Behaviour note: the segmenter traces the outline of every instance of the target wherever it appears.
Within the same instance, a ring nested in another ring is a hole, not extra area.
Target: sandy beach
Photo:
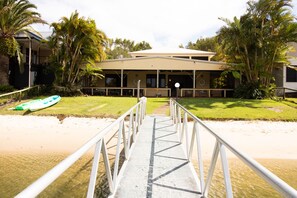
[[[244,153],[253,158],[280,159],[297,159],[297,146],[296,142],[297,138],[297,122],[282,122],[260,121],[205,121],[206,125],[215,132],[221,137],[241,152]],[[201,128],[201,135],[203,154],[207,156],[211,156],[213,148],[214,142],[214,138],[205,130]]]
[[[68,117],[61,122],[57,117],[49,116],[44,117],[40,116],[12,116],[0,115],[0,152],[73,152],[77,149],[97,133],[115,120],[113,119],[80,118]],[[241,151],[254,158],[290,159],[297,159],[297,122],[281,122],[259,121],[206,121],[206,124],[214,131]],[[204,156],[211,156],[214,139],[206,131],[202,129],[201,134],[203,152]],[[190,123],[190,128],[193,123]]]
[[[12,116],[0,115],[0,194],[6,197],[13,197],[38,178],[57,164],[67,156],[75,151],[96,134],[114,121],[114,119],[81,118],[67,117],[61,122],[57,117],[27,116]],[[296,176],[297,148],[297,123],[293,122],[236,121],[227,121],[223,122],[211,121],[206,121],[206,124],[214,131],[242,152],[258,160],[282,178],[292,186],[296,186],[295,180]],[[81,159],[59,180],[57,184],[63,186],[57,190],[54,186],[49,188],[45,197],[67,196],[80,197],[85,195],[90,172],[92,164],[90,159],[92,155],[87,155]],[[248,180],[250,186],[254,186],[255,181],[255,177],[247,178],[251,174],[247,168],[230,158],[229,163],[235,177],[240,181],[244,181],[244,185]],[[214,138],[200,127],[200,133],[202,148],[202,154],[204,159],[210,159],[213,150]],[[256,183],[261,186],[264,181],[258,179]],[[241,186],[237,183],[237,188],[242,188],[246,190],[246,185]],[[249,190],[251,196],[255,194],[254,188]],[[189,130],[193,126],[193,122],[189,122]],[[262,189],[258,197],[264,197]],[[113,150],[112,140],[108,147]],[[104,171],[102,162],[100,171]],[[193,153],[193,157],[197,156],[195,152],[196,148]],[[234,157],[227,152],[229,158]],[[93,152],[92,148],[89,152]],[[218,182],[217,186],[221,186]]]
[[[8,152],[12,153],[19,152],[23,153],[30,152],[38,153],[39,152],[45,153],[50,152],[72,153],[99,132],[114,121],[114,119],[79,118],[71,117],[67,117],[61,121],[56,117],[50,116],[8,116],[0,115],[0,152]]]

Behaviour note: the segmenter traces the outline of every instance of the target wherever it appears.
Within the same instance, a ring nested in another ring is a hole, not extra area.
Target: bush
[[[51,90],[51,94],[53,94],[63,96],[82,96],[83,94],[80,89],[79,87],[67,87],[53,86]]]
[[[6,93],[13,92],[15,90],[13,86],[9,85],[0,85],[0,93]]]
[[[274,97],[275,87],[276,87],[275,84],[271,84],[267,87],[259,85],[259,83],[245,83],[247,84],[242,84],[237,87],[234,92],[234,97],[236,98],[253,99],[257,99],[270,98]]]

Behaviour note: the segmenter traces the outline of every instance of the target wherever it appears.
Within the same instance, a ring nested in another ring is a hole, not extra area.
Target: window
[[[31,50],[31,63],[34,64],[38,64],[38,55],[37,51],[33,50]],[[29,63],[29,48],[26,48],[26,63]]]
[[[106,74],[105,77],[105,86],[108,87],[121,87],[121,77],[119,75],[115,74]],[[124,77],[123,80],[123,87],[127,87],[127,75],[125,74],[122,76]]]
[[[287,67],[286,68],[286,82],[297,82],[297,71],[291,68]]]
[[[146,87],[149,88],[156,88],[157,86],[157,75],[155,74],[147,74],[146,79]],[[160,74],[159,77],[159,88],[165,88],[166,86],[166,79],[164,74]]]

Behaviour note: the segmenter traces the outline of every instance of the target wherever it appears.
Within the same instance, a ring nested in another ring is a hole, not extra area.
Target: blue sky
[[[31,0],[37,7],[43,18],[49,23],[56,22],[63,16],[69,17],[71,13],[77,10],[81,16],[92,18],[96,21],[97,27],[106,33],[109,38],[125,38],[139,42],[144,40],[150,43],[152,47],[156,48],[163,47],[177,47],[181,44],[185,45],[190,41],[194,42],[199,38],[213,36],[224,23],[217,18],[221,17],[231,19],[235,16],[239,16],[245,13],[247,0],[209,0],[205,1],[197,0],[114,0],[37,0]],[[34,25],[35,29],[42,32],[50,32],[49,26],[44,25]],[[292,1],[294,7],[293,12],[297,16],[297,0]]]

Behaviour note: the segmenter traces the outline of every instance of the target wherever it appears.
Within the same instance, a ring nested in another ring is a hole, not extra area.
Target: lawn
[[[286,121],[297,121],[297,100],[289,98],[289,99],[277,101],[273,100],[250,100],[226,98],[183,98],[178,100],[183,105],[198,117],[202,119],[215,120],[263,120]],[[0,108],[0,114],[25,115],[60,115],[84,117],[110,117],[114,118],[118,117],[124,113],[136,103],[136,98],[128,97],[116,97],[90,96],[88,97],[62,97],[62,100],[57,104],[49,108],[34,112],[24,111],[19,111],[7,110],[10,108],[27,101],[17,102]],[[148,98],[147,109],[147,114],[159,113],[169,114],[169,110],[165,107],[168,103],[168,98]]]
[[[295,103],[296,99],[290,99],[277,101],[268,99],[264,100],[251,100],[226,98],[215,98],[209,99],[184,98],[179,100],[179,102],[193,113],[193,114],[202,119],[219,120],[231,119],[234,120],[258,120],[291,121],[297,121],[297,103]]]
[[[40,110],[35,112],[23,111],[18,111],[10,110],[8,109],[16,106],[17,105],[28,101],[30,100],[25,100],[8,105],[0,108],[0,114],[5,115],[9,114],[14,115],[28,115],[26,114],[35,115],[57,115],[61,114],[69,116],[88,117],[110,117],[114,118],[118,117],[124,113],[137,103],[137,98],[127,97],[99,97],[93,96],[91,97],[62,97],[61,101],[57,104],[49,108]],[[158,108],[167,104],[169,99],[163,98],[148,98],[147,113],[150,114],[154,112]],[[38,98],[44,98],[43,96]]]

